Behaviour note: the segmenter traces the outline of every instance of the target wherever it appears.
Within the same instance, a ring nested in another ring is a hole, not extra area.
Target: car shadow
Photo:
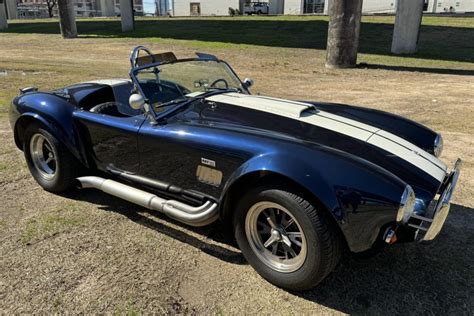
[[[104,211],[116,213],[126,217],[132,221],[158,233],[164,234],[172,238],[192,246],[216,258],[229,263],[236,264],[243,264],[246,262],[243,256],[236,246],[223,225],[219,221],[204,227],[190,227],[174,220],[156,211],[150,210],[108,195],[100,191],[94,190],[78,190],[63,196],[76,200],[80,200],[99,205],[98,208]],[[198,235],[199,237],[193,236]]]
[[[443,230],[436,240],[426,245],[414,243],[403,244],[391,246],[371,259],[360,259],[354,256],[345,256],[334,272],[316,288],[310,291],[295,294],[303,298],[345,313],[354,314],[378,314],[382,310],[387,314],[445,314],[459,315],[472,313],[473,308],[472,289],[473,273],[474,269],[473,260],[474,248],[472,242],[474,238],[474,209],[452,204],[451,213]]]
[[[326,18],[315,19],[311,18],[292,19],[288,20],[275,18],[255,19],[243,17],[234,18],[206,19],[195,18],[157,19],[136,19],[135,24],[135,31],[123,33],[121,29],[121,21],[116,19],[77,20],[78,33],[80,37],[129,38],[142,38],[146,39],[157,38],[179,40],[192,40],[196,41],[251,45],[293,48],[308,48],[324,50],[326,46],[328,23]],[[399,56],[400,58],[407,57],[437,60],[444,60],[468,62],[474,62],[474,52],[471,47],[474,40],[473,28],[448,26],[422,25],[419,40],[419,49],[416,54]],[[393,29],[393,23],[362,22],[359,50],[360,53],[383,55],[391,55],[390,51]],[[10,33],[51,34],[59,34],[59,23],[53,20],[29,22],[17,22],[9,24],[8,29],[1,31]]]
[[[472,256],[474,249],[472,242],[474,238],[474,209],[453,203],[449,218],[440,236],[434,242],[427,244],[410,243],[391,246],[372,258],[362,259],[347,252],[334,272],[313,290],[290,293],[305,299],[348,314],[376,314],[382,310],[388,313],[411,314],[441,313],[446,314],[469,314],[473,307],[473,301],[469,293],[472,286],[473,268]],[[220,260],[234,264],[247,264],[223,225],[218,222],[201,228],[193,228],[175,221],[157,212],[151,211],[95,190],[78,190],[64,197],[98,204],[101,210],[117,213],[126,217],[132,221],[152,230],[188,244]]]

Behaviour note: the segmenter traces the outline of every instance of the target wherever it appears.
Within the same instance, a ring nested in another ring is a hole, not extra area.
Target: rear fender
[[[15,141],[18,147],[22,149],[24,133],[29,124],[33,122],[38,122],[51,132],[81,163],[88,166],[88,162],[86,156],[83,145],[80,139],[79,134],[73,123],[73,116],[74,106],[58,96],[46,93],[31,93],[19,97],[14,100],[13,105],[16,109],[18,116],[14,124]]]

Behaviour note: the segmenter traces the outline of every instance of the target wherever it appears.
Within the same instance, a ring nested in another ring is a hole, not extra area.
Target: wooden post
[[[411,54],[416,53],[419,35],[419,31],[422,19],[424,0],[399,0],[397,6],[397,10],[391,49],[392,53],[397,54]]]
[[[8,27],[7,18],[7,14],[5,4],[5,0],[0,0],[0,30],[7,29]]]
[[[69,38],[73,38],[77,37],[77,30],[75,18],[75,12],[74,7],[73,0],[58,0],[58,7],[60,23],[60,28],[62,36],[67,39]]]
[[[122,32],[126,32],[133,31],[134,29],[134,19],[133,4],[133,0],[120,0],[120,8],[121,18]]]
[[[357,62],[357,55],[358,49],[362,7],[362,0],[331,0],[329,3],[329,20],[327,45],[326,68],[348,68],[355,67]]]

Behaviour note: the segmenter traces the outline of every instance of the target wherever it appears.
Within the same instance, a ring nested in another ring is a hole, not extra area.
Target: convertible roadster
[[[380,244],[433,240],[441,230],[448,215],[451,198],[460,173],[461,159],[450,170],[439,158],[443,148],[443,137],[424,126],[399,116],[376,110],[346,105],[286,100],[250,94],[249,87],[253,84],[250,79],[241,80],[227,63],[211,55],[198,53],[197,57],[178,60],[173,53],[154,54],[142,45],[132,50],[130,79],[104,80],[76,84],[48,92],[42,92],[33,87],[23,89],[11,104],[10,119],[16,145],[23,152],[32,176],[46,191],[59,192],[77,187],[97,189],[149,209],[155,210],[187,225],[202,226],[218,220],[232,232],[244,256],[261,276],[278,286],[293,290],[312,288],[325,278],[337,264],[344,249],[357,253],[369,251]]]

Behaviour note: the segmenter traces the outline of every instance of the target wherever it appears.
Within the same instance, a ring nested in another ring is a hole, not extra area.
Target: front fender
[[[46,128],[81,162],[87,166],[88,164],[84,148],[73,123],[73,112],[75,107],[64,99],[49,93],[37,92],[39,93],[29,93],[15,98],[12,103],[12,108],[10,112],[10,122],[13,128],[15,137],[15,141],[20,149],[23,142],[23,134],[30,123],[34,121],[39,122]]]
[[[224,194],[240,179],[252,173],[264,171],[288,178],[305,188],[309,192],[328,210],[339,226],[345,237],[350,249],[355,252],[363,251],[371,247],[383,226],[388,223],[395,221],[397,211],[400,203],[400,199],[406,184],[396,176],[371,163],[346,153],[327,148],[312,149],[303,147],[283,152],[279,151],[259,155],[252,158],[240,166],[229,179],[224,188]]]

